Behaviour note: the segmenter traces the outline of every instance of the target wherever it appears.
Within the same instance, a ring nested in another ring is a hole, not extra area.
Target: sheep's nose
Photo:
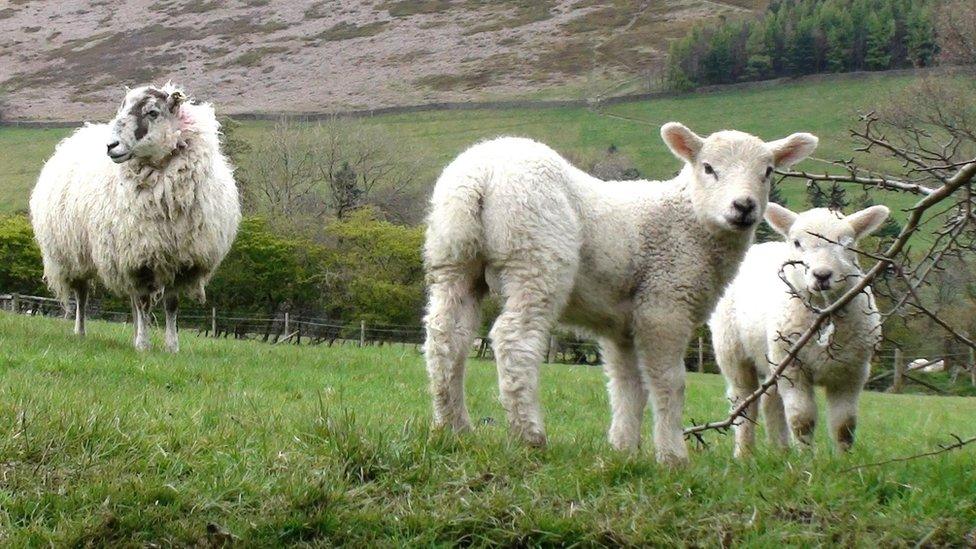
[[[828,269],[815,269],[812,274],[819,281],[824,282],[829,281],[833,274],[832,270]]]
[[[112,142],[107,144],[107,151],[110,152],[121,143],[118,141],[114,141]]]
[[[740,214],[744,216],[749,214],[753,212],[756,207],[756,203],[754,199],[750,198],[741,198],[733,201],[733,206]]]

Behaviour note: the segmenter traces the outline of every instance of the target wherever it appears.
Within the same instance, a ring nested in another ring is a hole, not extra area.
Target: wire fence
[[[271,344],[346,346],[374,346],[391,345],[414,346],[419,353],[426,333],[422,326],[345,320],[282,312],[271,316],[233,311],[222,311],[212,308],[186,308],[178,314],[181,330],[193,330],[200,336],[259,341]],[[897,349],[886,349],[874,353],[875,374],[868,382],[868,389],[885,390],[907,380],[937,390],[911,374],[928,373],[950,361],[963,366],[954,371],[974,369],[973,351],[934,355]],[[599,346],[594,342],[557,332],[550,339],[546,359],[547,363],[599,365],[601,361]],[[0,294],[0,309],[20,314],[51,317],[73,317],[75,303],[71,299],[66,307],[58,299],[14,294]],[[699,337],[691,342],[685,357],[687,370],[702,372],[718,372],[714,352],[707,338]],[[131,311],[116,311],[103,309],[100,303],[92,301],[85,317],[114,322],[131,322]],[[470,356],[492,360],[493,356],[490,339],[486,333],[481,333],[473,342]],[[924,361],[924,365],[911,366],[916,361]]]

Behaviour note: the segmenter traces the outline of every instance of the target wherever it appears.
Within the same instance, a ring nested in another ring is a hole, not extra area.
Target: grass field
[[[725,128],[734,128],[754,133],[766,139],[779,138],[796,131],[810,131],[822,138],[816,157],[831,160],[851,157],[853,145],[847,130],[856,124],[856,112],[873,109],[910,81],[907,77],[878,76],[861,79],[789,84],[763,90],[742,90],[629,103],[605,108],[600,112],[579,108],[443,111],[374,117],[365,122],[383,127],[422,156],[424,163],[418,179],[425,186],[431,185],[442,167],[460,151],[479,140],[500,135],[520,135],[536,138],[568,154],[593,157],[613,144],[630,156],[647,178],[668,178],[680,167],[660,139],[658,131],[663,122],[680,120],[702,134]],[[55,144],[72,130],[0,127],[0,214],[26,208],[27,198],[44,160],[52,153]],[[789,203],[801,209],[805,205],[803,182],[793,181],[783,191]],[[262,139],[271,123],[247,122],[240,133],[251,142]],[[913,202],[907,197],[889,195],[886,202],[899,209]],[[808,161],[804,165],[807,169],[824,170],[824,164]],[[644,123],[622,120],[608,114],[640,120]],[[886,167],[870,158],[870,167]],[[852,189],[848,196],[855,197],[861,191]]]
[[[971,544],[976,533],[976,471],[973,447],[931,458],[844,473],[845,467],[932,448],[952,434],[973,435],[976,399],[865,394],[857,446],[851,454],[837,457],[826,448],[822,428],[815,452],[782,454],[762,449],[753,460],[732,462],[729,437],[713,436],[709,447],[694,452],[689,467],[672,471],[653,464],[650,447],[632,459],[611,451],[603,438],[609,415],[602,374],[595,367],[544,367],[543,394],[551,445],[541,452],[509,442],[496,395],[493,364],[473,363],[468,382],[472,415],[481,425],[473,435],[458,438],[430,432],[423,362],[413,348],[308,348],[206,339],[184,332],[182,354],[136,354],[129,346],[129,326],[92,322],[88,340],[73,340],[67,321],[0,315],[0,545],[119,546],[218,544],[227,540],[251,547],[287,544],[380,546],[421,545],[611,545],[628,544],[722,546],[836,545],[870,547],[911,546],[923,539],[931,546]],[[726,408],[720,377],[692,374],[688,391],[687,419],[719,418]]]

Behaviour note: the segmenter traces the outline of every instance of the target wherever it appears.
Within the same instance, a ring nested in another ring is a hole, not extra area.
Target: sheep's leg
[[[654,435],[655,451],[658,462],[668,464],[681,464],[688,461],[687,449],[683,434],[682,415],[684,406],[686,373],[683,361],[684,352],[691,333],[690,324],[677,318],[654,317],[652,321],[646,320],[637,326],[639,352],[642,366],[649,380],[650,394],[654,412]]]
[[[825,388],[828,412],[828,422],[830,433],[838,451],[847,451],[853,445],[856,427],[858,406],[860,392],[860,385],[853,386],[837,387],[829,386]]]
[[[762,413],[768,441],[776,448],[783,449],[789,447],[789,432],[787,425],[783,401],[779,393],[778,389],[774,384],[761,398],[761,403]]]
[[[434,275],[435,281],[430,285],[428,310],[425,318],[426,338],[424,347],[434,409],[434,422],[436,426],[448,428],[456,432],[471,430],[471,423],[465,402],[464,385],[466,359],[477,330],[479,319],[479,294],[470,281],[471,277],[458,274],[439,273]]]
[[[747,359],[736,362],[731,368],[727,367],[722,368],[728,382],[727,391],[727,396],[733,409],[758,389],[759,384],[757,371],[753,363]],[[746,408],[744,414],[736,420],[733,426],[734,436],[734,457],[741,458],[751,454],[755,445],[755,433],[759,407],[758,402],[754,402]]]
[[[179,301],[178,296],[175,292],[171,293],[167,292],[164,298],[165,318],[165,343],[168,351],[175,353],[179,351],[179,347],[177,323],[178,309]]]
[[[506,410],[510,428],[514,434],[532,446],[545,446],[546,438],[538,392],[539,369],[549,342],[549,335],[556,318],[567,300],[575,273],[572,269],[554,265],[550,272],[540,272],[539,266],[544,262],[538,262],[525,269],[519,269],[512,266],[505,272],[500,273],[501,291],[505,298],[501,313],[496,320],[490,334],[499,376],[500,399]]]
[[[146,351],[150,349],[150,345],[149,330],[148,326],[149,322],[148,316],[151,301],[149,296],[132,296],[133,316],[133,321],[135,330],[134,347],[139,351]]]
[[[786,418],[794,443],[801,444],[806,447],[812,447],[814,434],[817,418],[817,409],[814,390],[811,380],[797,368],[791,368],[787,373],[787,377],[778,380],[778,390],[782,396]]]
[[[86,281],[85,283],[79,283],[74,286],[76,300],[75,323],[74,330],[75,335],[84,336],[86,335],[85,317],[89,287]]]
[[[601,339],[600,345],[603,355],[604,369],[608,377],[608,387],[612,417],[608,436],[610,444],[616,449],[633,451],[638,449],[640,442],[642,420],[648,397],[647,381],[639,366],[633,340],[618,341]]]

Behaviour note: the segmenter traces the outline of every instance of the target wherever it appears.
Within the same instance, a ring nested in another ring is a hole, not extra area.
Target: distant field
[[[679,120],[703,134],[729,127],[751,132],[767,139],[779,138],[795,131],[810,131],[822,139],[816,157],[831,160],[851,157],[852,143],[847,131],[856,121],[856,112],[873,109],[910,80],[905,77],[879,76],[859,80],[790,84],[770,89],[704,94],[624,104],[606,108],[600,113],[580,108],[444,111],[374,117],[365,122],[386,128],[393,135],[411,145],[424,160],[419,180],[426,186],[431,185],[440,169],[455,155],[476,141],[500,135],[520,135],[539,139],[570,155],[595,156],[612,144],[632,157],[645,177],[668,178],[680,167],[660,140],[658,129],[666,121]],[[44,161],[51,153],[56,142],[71,131],[66,129],[32,129],[0,127],[0,213],[26,208],[28,194]],[[253,142],[266,136],[270,123],[249,122],[244,124],[240,133]],[[799,181],[784,187],[784,193],[791,205],[805,207],[805,190]],[[825,164],[810,161],[803,164],[807,170],[824,170]],[[912,200],[897,196],[891,205],[906,207]],[[641,120],[647,124],[612,118],[608,114]],[[849,198],[860,194],[859,189],[850,189]],[[874,168],[879,165],[877,159],[870,159]]]
[[[317,546],[547,545],[820,546],[901,547],[926,539],[928,546],[965,546],[976,533],[974,449],[845,474],[844,467],[917,452],[947,441],[949,433],[972,436],[976,399],[865,394],[855,450],[841,457],[828,450],[822,425],[815,452],[781,454],[762,447],[753,461],[733,462],[729,436],[709,436],[710,446],[693,452],[691,466],[674,472],[654,465],[649,444],[633,459],[613,452],[604,441],[609,414],[602,372],[594,367],[545,366],[543,372],[543,400],[552,445],[538,452],[508,441],[492,363],[474,362],[468,382],[471,411],[479,425],[474,435],[458,438],[431,433],[424,364],[412,347],[344,348],[278,346],[200,338],[184,330],[182,354],[174,356],[156,350],[143,356],[130,349],[130,326],[92,322],[88,340],[74,340],[67,321],[0,315],[0,546],[202,546],[234,541],[245,547],[296,543]],[[719,376],[690,374],[686,420],[720,418],[727,408]]]

